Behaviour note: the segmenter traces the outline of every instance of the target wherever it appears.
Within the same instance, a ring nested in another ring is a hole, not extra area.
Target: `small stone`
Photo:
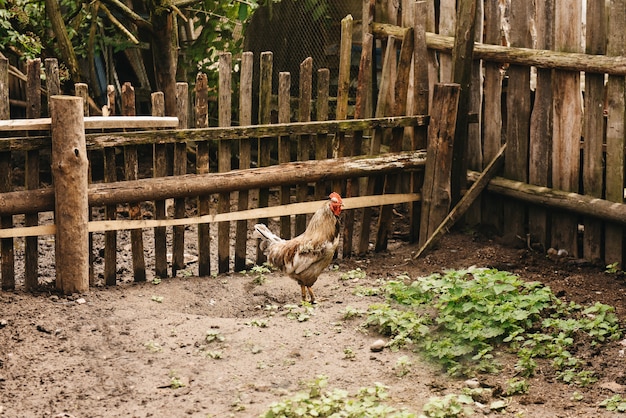
[[[54,302],[58,302],[59,300],[59,296],[57,295],[51,295],[49,299],[50,299],[50,301]]]
[[[83,298],[79,298],[74,301],[78,304],[85,304],[86,302],[87,301]]]
[[[622,385],[616,382],[604,382],[600,384],[600,388],[608,390],[614,393],[623,393],[625,389],[624,385]]]
[[[370,349],[373,352],[379,352],[383,350],[386,344],[386,343],[384,340],[380,339],[378,339],[371,344]]]
[[[471,389],[475,389],[480,387],[480,384],[478,380],[474,378],[473,379],[469,379],[464,382],[465,386]]]
[[[8,320],[7,320],[3,318],[4,319],[0,319],[0,328],[3,328],[7,326],[8,324]]]

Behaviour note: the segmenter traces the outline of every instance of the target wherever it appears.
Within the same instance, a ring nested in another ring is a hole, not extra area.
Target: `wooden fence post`
[[[435,84],[431,116],[428,132],[429,138],[428,143],[424,185],[422,193],[422,204],[419,245],[423,246],[447,215],[450,207],[451,199],[450,182],[453,146],[460,91],[460,85],[452,83],[442,84]]]
[[[55,186],[55,215],[57,248],[56,257],[56,287],[67,294],[87,291],[89,286],[88,191],[88,162],[86,149],[82,99],[78,97],[62,96],[55,96],[51,98],[52,165],[51,169]]]
[[[9,290],[15,288],[14,265],[14,243],[12,238],[0,239],[0,251],[2,264],[0,270],[2,277],[2,282],[1,286],[3,290]],[[0,56],[0,120],[10,119],[9,84],[9,64],[8,59]],[[7,192],[12,191],[12,181],[11,152],[0,152],[0,192]],[[2,216],[0,219],[0,228],[10,228],[14,225],[12,216]]]

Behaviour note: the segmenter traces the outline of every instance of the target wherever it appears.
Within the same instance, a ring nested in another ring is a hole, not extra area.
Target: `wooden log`
[[[439,7],[439,34],[445,36],[454,37],[457,24],[457,2],[454,0],[440,0]],[[451,54],[446,54],[439,55],[440,63],[440,71],[438,80],[443,83],[448,83],[453,82],[453,64]]]
[[[300,64],[299,85],[299,97],[298,120],[301,122],[311,122],[312,79],[313,61],[312,57],[308,57]],[[305,134],[298,137],[298,159],[301,161],[309,160],[311,157],[312,146],[311,139],[311,135]],[[304,232],[307,224],[306,219],[306,215],[297,215],[295,219],[295,231],[294,235],[298,235]],[[301,184],[296,186],[296,200],[300,202],[306,201],[308,194],[308,184]]]
[[[116,97],[115,86],[111,85],[107,85],[106,94],[107,92],[107,116],[110,117],[115,115],[116,113]]]
[[[579,192],[580,164],[580,142],[582,131],[582,107],[580,87],[580,71],[567,72],[559,70],[554,72],[552,80],[553,102],[552,187],[561,190],[572,192]],[[580,49],[582,0],[567,1],[561,0],[555,0],[555,49],[561,51],[576,52]],[[567,214],[553,214],[551,246],[555,248],[567,250],[571,256],[578,257],[578,218]],[[622,92],[622,103],[621,112],[624,113]],[[620,187],[623,195],[623,182]]]
[[[605,93],[604,74],[595,74],[587,73],[585,77],[583,133],[583,189],[585,194],[594,197],[602,197],[603,187],[603,166],[604,162],[603,145],[605,119],[604,115],[605,107]],[[586,21],[587,27],[593,27],[594,31],[586,31],[586,54],[602,55],[606,53],[607,35],[607,6],[605,2],[591,2],[587,4],[587,12]],[[594,261],[602,260],[602,222],[593,218],[584,218],[584,228],[582,256],[586,259]]]
[[[88,198],[88,162],[85,142],[82,103],[82,98],[55,95],[51,100],[52,138],[53,143],[52,160],[52,172],[55,185],[55,219],[57,230],[56,238],[58,242],[56,254],[56,287],[66,294],[87,292],[89,285],[89,266],[88,213],[89,209]]]
[[[142,231],[131,231],[131,247],[134,282],[142,282],[146,280],[146,272],[144,254],[143,238]],[[127,181],[137,180],[138,176],[138,151],[137,146],[129,145],[124,148],[124,167],[125,177]],[[122,102],[122,114],[125,116],[135,116],[135,96],[134,89],[130,83],[126,82],[122,87],[121,104]],[[143,217],[140,205],[137,203],[129,203],[129,215],[132,220],[139,220]]]
[[[524,182],[528,182],[528,157],[531,103],[530,86],[530,68],[517,65],[511,65],[506,72],[509,74],[506,98],[506,139],[507,145],[504,172],[505,177]],[[532,41],[530,24],[534,7],[530,2],[516,2],[511,5],[511,22],[510,41],[513,46],[522,47],[528,47],[532,45]],[[526,208],[515,203],[505,201],[503,207],[504,220],[503,233],[504,239],[511,243],[517,241],[517,236],[523,236],[526,232]]]
[[[537,72],[535,96],[533,109],[531,115],[529,151],[529,183],[540,186],[548,186],[552,168],[552,119],[553,115],[552,70],[539,68]],[[537,47],[543,49],[551,49],[554,45],[554,35],[553,31],[554,17],[554,0],[547,0],[536,4],[537,20],[536,26],[537,32]],[[528,210],[528,231],[531,241],[539,244],[545,251],[549,246],[549,215],[545,209],[537,206],[530,206]],[[599,137],[601,143],[603,136],[602,132]],[[590,73],[588,77],[594,77]]]
[[[36,59],[27,61],[27,84],[26,88],[27,102],[26,114],[27,118],[37,118],[41,117],[41,63],[40,59]],[[35,290],[38,285],[38,263],[39,243],[37,237],[27,237],[25,240],[24,252],[25,268],[25,288],[30,291]],[[40,155],[38,150],[30,150],[26,152],[25,165],[25,187],[29,190],[38,189],[40,181]],[[25,226],[36,226],[39,222],[39,215],[35,213],[25,215]]]
[[[176,277],[177,272],[185,268],[184,253],[184,227],[177,226],[173,228],[172,263],[172,277]],[[187,83],[179,83],[176,83],[176,114],[179,120],[179,129],[186,129],[188,126],[188,87]],[[175,142],[174,147],[173,174],[176,176],[184,175],[187,170],[187,147],[185,142]],[[174,217],[179,219],[185,217],[185,197],[179,197],[174,200]],[[167,96],[166,98],[166,113],[167,111]]]
[[[626,104],[624,96],[626,92],[626,80],[625,76],[610,75],[607,84],[607,109],[608,115],[606,127],[606,199],[615,202],[624,202],[624,173],[625,161],[624,157],[626,126],[625,114]],[[626,1],[622,0],[610,1],[607,54],[613,56],[626,56],[626,34],[622,29],[626,23]],[[624,228],[608,224],[605,228],[605,254],[604,259],[607,264],[618,263],[618,268],[623,269],[626,264],[624,259]]]
[[[1,280],[1,286],[3,290],[11,290],[15,288],[14,242],[12,238],[4,238],[0,240],[0,252],[1,264],[0,268]],[[4,56],[0,56],[0,122],[10,118],[9,85],[9,62]],[[0,193],[9,192],[13,189],[12,182],[11,151],[0,152]],[[0,227],[3,229],[13,228],[13,217],[9,215],[0,217]]]
[[[271,122],[271,104],[272,84],[273,56],[272,52],[267,51],[261,53],[259,95],[259,123],[268,124]],[[270,165],[270,140],[258,140],[258,167],[265,167]],[[269,204],[269,188],[263,188],[259,190],[258,207],[267,207]],[[261,265],[266,261],[266,257],[264,253],[260,248],[260,238],[257,241],[257,249],[256,264]],[[260,223],[267,224],[267,219],[262,218],[257,221]]]
[[[85,117],[85,130],[127,129],[144,129],[167,128],[175,128],[179,123],[177,117],[162,117],[140,116],[129,117],[123,116],[110,116],[106,117],[96,116]],[[0,131],[22,131],[26,130],[33,131],[49,131],[51,122],[50,118],[38,118],[36,119],[19,119],[0,121]]]
[[[433,100],[433,105],[429,127],[429,137],[424,181],[419,245],[424,244],[447,215],[450,207],[451,198],[450,191],[450,180],[452,157],[452,153],[456,121],[456,116],[460,91],[460,86],[454,83],[435,85]]]
[[[626,57],[622,56],[592,55],[572,52],[564,52],[527,48],[501,46],[499,42],[497,45],[476,43],[474,47],[474,58],[496,63],[525,66],[532,66],[540,68],[555,69],[566,71],[582,71],[589,73],[616,75],[626,75]],[[426,38],[428,49],[448,53],[452,51],[454,44],[454,37],[440,35],[427,31]],[[384,38],[394,36],[401,39],[404,35],[407,28],[374,22],[372,26],[372,31],[377,37]]]
[[[94,183],[89,186],[89,206],[101,206],[119,203],[136,202],[193,196],[240,190],[248,190],[285,184],[310,183],[352,177],[366,177],[375,174],[385,174],[396,171],[422,169],[425,164],[426,151],[409,151],[395,154],[384,154],[374,157],[346,157],[334,159],[304,161],[245,170],[235,170],[225,173],[191,174],[154,179],[150,178],[114,183]],[[29,191],[17,191],[0,194],[0,216],[52,210],[54,206],[54,191],[52,187]]]
[[[595,197],[538,186],[494,176],[487,187],[487,191],[506,197],[552,209],[569,212],[626,226],[626,204],[613,202]],[[476,180],[479,174],[469,170],[468,179],[471,183]]]
[[[155,267],[155,276],[159,278],[168,278],[167,245],[167,232],[165,227],[155,227],[154,232],[154,241],[155,253],[154,257]],[[166,145],[155,143],[153,146],[153,177],[160,178],[167,176],[167,152]],[[165,115],[165,104],[163,92],[156,92],[151,94],[152,116],[158,117]],[[166,209],[166,200],[155,200],[155,218],[158,220],[163,220],[167,218]],[[199,244],[199,265],[202,265],[201,256],[202,247]],[[200,83],[196,82],[196,89]],[[201,225],[199,225],[199,230],[201,229]]]
[[[278,123],[289,123],[291,116],[290,98],[291,80],[291,74],[288,72],[279,72],[278,100]],[[291,139],[289,135],[283,135],[278,138],[278,159],[279,163],[287,163],[291,161]],[[282,216],[280,220],[279,236],[286,239],[291,239],[291,218],[288,216]],[[285,205],[291,203],[291,185],[282,185],[279,191],[279,200],[281,205]],[[299,189],[304,189],[306,193],[306,186],[298,185]]]
[[[231,91],[232,57],[231,53],[223,53],[219,55],[219,86],[218,93],[219,99],[218,120],[219,126],[225,127],[231,125],[231,109],[232,93]],[[230,269],[230,222],[218,223],[218,273],[227,273]],[[220,141],[218,145],[218,172],[227,172],[231,170],[231,141]],[[224,192],[219,194],[218,201],[218,213],[226,213],[230,211],[230,192]]]
[[[402,42],[394,92],[394,102],[393,111],[394,116],[405,115],[407,110],[408,90],[408,83],[414,46],[413,45],[414,39],[410,31],[408,36],[404,37]],[[389,235],[392,231],[393,221],[393,206],[388,205],[380,208],[375,245],[375,251],[378,252],[386,249]],[[398,152],[402,150],[402,143],[404,135],[404,128],[396,128],[392,130],[392,137],[389,147],[389,152]],[[383,193],[386,194],[392,193],[395,189],[399,176],[393,174],[386,177],[383,188]]]
[[[195,120],[196,128],[204,128],[208,127],[208,76],[204,73],[198,73],[196,77],[195,93],[195,108],[196,116]],[[198,276],[209,276],[211,267],[210,252],[211,237],[209,224],[198,224]],[[196,174],[203,174],[210,173],[209,143],[206,141],[198,141],[196,144]],[[210,208],[210,199],[208,195],[198,196],[198,212],[201,216],[209,214]]]
[[[459,220],[470,207],[474,201],[478,198],[489,182],[502,167],[505,148],[506,148],[506,143],[501,149],[493,160],[486,167],[469,189],[436,229],[433,233],[421,247],[413,257],[415,259],[428,250],[447,232],[449,232],[450,228]]]
[[[252,120],[252,87],[253,65],[253,52],[243,52],[241,62],[239,102],[239,123],[242,125],[250,125]],[[236,228],[235,247],[234,266],[236,271],[243,271],[246,267],[248,224],[247,220],[238,220]],[[250,169],[251,157],[251,149],[249,139],[239,139],[239,170]],[[249,190],[238,190],[238,210],[240,211],[248,209],[249,201]]]
[[[473,66],[473,50],[475,34],[476,6],[477,0],[459,0],[457,7],[457,21],[455,29],[455,43],[452,53],[452,82],[457,83],[461,86],[455,133],[451,179],[451,204],[455,206],[467,188],[465,183],[468,164],[467,151],[468,131],[469,123],[468,118],[470,107],[472,74]]]

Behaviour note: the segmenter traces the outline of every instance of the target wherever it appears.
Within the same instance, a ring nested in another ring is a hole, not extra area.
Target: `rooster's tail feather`
[[[266,225],[262,224],[256,224],[254,227],[256,231],[260,234],[262,238],[270,243],[280,242],[284,241],[281,238],[269,230],[269,229]]]

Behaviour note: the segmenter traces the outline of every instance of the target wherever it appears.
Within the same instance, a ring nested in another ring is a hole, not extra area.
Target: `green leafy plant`
[[[428,358],[442,364],[451,375],[472,375],[478,372],[496,372],[500,368],[493,354],[496,347],[507,347],[519,357],[515,370],[522,377],[533,376],[539,358],[550,359],[559,379],[567,383],[584,386],[594,382],[596,378],[592,371],[584,370],[584,364],[571,352],[575,342],[584,340],[595,345],[621,337],[618,320],[612,307],[598,303],[587,307],[561,301],[546,287],[537,282],[526,282],[511,273],[488,269],[471,268],[467,270],[455,270],[420,278],[408,284],[408,277],[402,275],[401,280],[390,281],[383,289],[387,297],[387,303],[370,305],[364,325],[390,337],[388,346],[394,349],[413,347]]]
[[[470,405],[474,405],[474,400],[468,395],[449,394],[442,397],[433,397],[424,405],[423,410],[424,414],[419,416],[419,418],[446,418],[467,417],[472,416],[474,412]]]
[[[599,406],[608,410],[609,411],[622,412],[626,412],[626,400],[621,395],[617,394],[609,398],[608,398],[600,402]]]
[[[412,364],[412,363],[408,356],[405,355],[398,358],[395,365],[393,367],[397,377],[402,377],[408,374],[410,371]]]
[[[312,305],[307,302],[303,302],[301,307],[296,305],[288,304],[283,306],[284,314],[288,319],[295,320],[299,322],[304,322],[309,320],[314,313],[314,309]]]
[[[366,278],[366,272],[360,269],[361,268],[357,268],[341,274],[340,279],[340,280],[345,281],[349,280],[358,281],[358,280]]]
[[[214,330],[210,330],[206,333],[205,340],[208,343],[219,342],[223,342],[225,341],[225,337],[218,331]]]
[[[621,263],[617,262],[613,262],[615,263],[608,264],[606,267],[605,272],[611,274],[623,274],[623,271],[620,269],[619,264]]]
[[[151,352],[155,353],[163,351],[162,350],[162,346],[157,342],[153,341],[149,341],[145,343],[144,342],[144,347],[150,351]]]
[[[265,274],[271,273],[271,270],[267,264],[265,264],[260,266],[258,265],[253,266],[249,271],[243,271],[242,273],[250,276],[253,278],[252,281],[255,285],[261,285],[265,283],[266,279]]]
[[[170,371],[169,375],[170,377],[170,383],[169,387],[173,389],[178,389],[184,387],[185,387],[185,385],[182,381],[177,375],[178,374],[174,371]]]
[[[151,298],[151,300],[158,303],[162,303],[164,299],[163,296],[154,296],[154,294]]]
[[[330,417],[363,418],[372,417],[403,418],[414,418],[416,415],[406,410],[399,410],[384,403],[387,396],[385,387],[378,383],[373,387],[362,388],[355,395],[350,395],[347,391],[339,389],[327,390],[328,378],[322,375],[306,384],[306,390],[298,393],[290,398],[277,402],[272,403],[266,411],[260,415],[261,418]]]

